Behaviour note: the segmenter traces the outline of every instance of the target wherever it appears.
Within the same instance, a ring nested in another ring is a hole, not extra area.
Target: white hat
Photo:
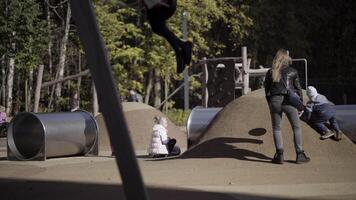
[[[309,99],[313,100],[318,94],[318,93],[315,87],[311,86],[308,86],[307,91],[306,90],[307,95],[309,98]]]
[[[135,95],[137,93],[133,90],[129,90],[130,95]]]

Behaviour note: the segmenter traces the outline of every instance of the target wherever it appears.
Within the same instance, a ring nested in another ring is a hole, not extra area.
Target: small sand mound
[[[264,96],[264,91],[261,89],[239,98],[227,105],[217,116],[196,145],[182,155],[186,158],[193,157],[197,158],[216,157],[234,157],[249,160],[254,160],[269,161],[274,154],[275,150],[272,133],[271,121],[268,106]],[[338,142],[329,139],[322,142],[319,138],[320,135],[303,122],[301,122],[302,126],[303,146],[308,156],[315,160],[330,162],[342,162],[346,160],[354,160],[356,153],[356,149],[350,140],[345,137],[342,141]],[[293,140],[293,133],[288,120],[283,114],[282,127],[282,132],[285,151],[285,159],[290,160],[295,160],[295,154]]]
[[[162,112],[152,107],[145,104],[132,102],[125,102],[122,104],[123,108],[125,117],[127,122],[134,148],[137,151],[146,151],[148,147],[150,141],[152,128],[154,124],[154,116],[165,116]],[[108,139],[108,134],[104,120],[103,115],[99,113],[96,117],[99,127],[99,153],[105,151],[111,151],[109,137]],[[186,149],[187,138],[186,134],[182,131],[176,126],[168,118],[168,136],[172,137],[177,139],[177,143],[183,150]]]

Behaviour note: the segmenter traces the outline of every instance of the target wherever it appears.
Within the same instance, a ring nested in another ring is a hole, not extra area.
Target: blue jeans
[[[321,134],[327,132],[330,128],[332,131],[339,132],[340,132],[340,129],[335,117],[336,116],[332,116],[332,117],[326,120],[320,119],[322,120],[314,120],[309,123],[310,126],[316,131]]]

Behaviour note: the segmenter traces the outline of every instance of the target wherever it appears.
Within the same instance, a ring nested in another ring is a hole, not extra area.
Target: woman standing
[[[299,119],[298,110],[289,104],[286,100],[285,96],[288,89],[294,90],[300,97],[302,102],[302,91],[297,70],[289,66],[293,61],[286,50],[280,48],[273,59],[272,68],[267,73],[265,79],[265,84],[264,82],[266,97],[270,111],[272,123],[273,135],[276,151],[272,162],[278,164],[283,164],[284,160],[283,155],[284,150],[281,129],[282,114],[285,113],[292,127],[294,135],[294,143],[296,154],[296,164],[306,163],[310,161],[310,159],[304,152],[302,146],[302,140],[300,123]]]

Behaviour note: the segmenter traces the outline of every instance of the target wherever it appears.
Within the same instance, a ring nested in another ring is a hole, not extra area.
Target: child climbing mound
[[[309,114],[303,116],[309,116],[304,118],[303,122],[304,121],[312,127],[316,131],[321,134],[320,139],[324,140],[333,136],[337,140],[341,140],[342,136],[342,132],[340,129],[335,117],[335,111],[331,102],[323,95],[318,93],[315,87],[309,86],[307,89],[307,95],[309,99],[306,105],[305,112]]]

